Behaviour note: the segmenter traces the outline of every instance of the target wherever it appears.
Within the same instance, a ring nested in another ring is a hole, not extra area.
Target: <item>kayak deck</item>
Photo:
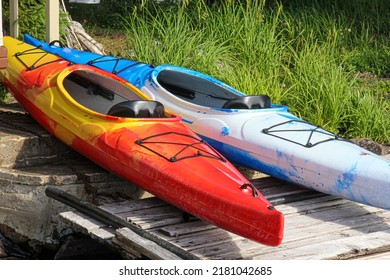
[[[233,234],[193,217],[187,221],[183,221],[183,212],[155,197],[131,201],[112,202],[99,207],[138,226],[142,229],[155,235],[187,251],[201,259],[263,259],[268,260],[319,259],[347,259],[365,257],[378,253],[390,252],[390,211],[355,203],[347,200],[312,191],[269,177],[262,177],[250,181],[264,193],[268,200],[276,205],[285,216],[285,239],[279,247],[268,247]],[[144,243],[128,235],[125,229],[115,231],[94,219],[75,210],[61,213],[60,218],[65,222],[73,225],[83,232],[108,243],[115,244],[134,258],[140,257],[150,250],[155,250],[154,246],[138,246]],[[130,247],[133,251],[129,253]]]

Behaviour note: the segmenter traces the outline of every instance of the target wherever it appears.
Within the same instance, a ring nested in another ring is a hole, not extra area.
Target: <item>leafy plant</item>
[[[18,0],[19,7],[18,14],[19,33],[20,33],[19,37],[22,38],[23,34],[27,33],[41,40],[45,40],[46,26],[46,12],[45,1],[37,0]],[[9,21],[9,0],[3,0],[3,12],[4,28],[9,35],[9,28],[10,30]],[[65,31],[64,27],[68,25],[65,13],[60,13],[60,35],[63,35]]]

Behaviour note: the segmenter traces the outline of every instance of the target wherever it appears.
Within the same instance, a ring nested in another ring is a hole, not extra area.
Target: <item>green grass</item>
[[[133,54],[132,59],[155,64],[167,63],[191,68],[213,76],[248,94],[256,94],[265,93],[271,96],[273,103],[281,103],[289,105],[291,111],[302,118],[337,133],[346,138],[367,137],[383,143],[390,143],[389,99],[384,97],[390,90],[388,82],[380,87],[376,86],[390,74],[389,29],[384,23],[389,23],[390,13],[386,14],[380,6],[384,1],[355,0],[347,4],[341,1],[335,1],[336,5],[332,6],[323,1],[313,1],[305,3],[286,1],[289,5],[276,4],[272,5],[265,1],[228,1],[211,6],[201,1],[192,1],[186,5],[180,5],[169,8],[165,5],[150,6],[146,9],[139,9],[123,19],[123,30],[125,31],[128,50]],[[372,74],[372,82],[368,84],[357,74],[367,72]],[[353,15],[364,16],[362,20]],[[356,5],[358,1],[361,5],[361,10]]]
[[[0,104],[5,103],[6,103],[6,101],[10,98],[10,94],[0,83]]]

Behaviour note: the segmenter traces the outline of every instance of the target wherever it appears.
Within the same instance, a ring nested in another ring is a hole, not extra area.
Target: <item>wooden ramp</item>
[[[186,251],[200,259],[263,259],[267,260],[348,259],[381,253],[375,256],[379,258],[387,258],[390,251],[390,211],[384,210],[355,203],[342,199],[301,188],[269,177],[252,180],[254,184],[285,216],[285,236],[281,245],[277,247],[268,247],[233,234],[201,220],[183,215],[182,211],[154,197],[136,200],[116,202],[100,206],[100,208],[134,224],[140,228]],[[114,229],[76,211],[60,213],[62,220],[76,229],[104,242],[108,242],[126,253],[127,258],[140,258],[175,259],[176,257],[154,243],[135,236],[127,229]]]

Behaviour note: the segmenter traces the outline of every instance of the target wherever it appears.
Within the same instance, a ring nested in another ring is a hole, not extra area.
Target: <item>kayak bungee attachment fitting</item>
[[[247,190],[245,189],[250,188],[252,192],[253,197],[259,197],[259,195],[257,189],[251,184],[245,184],[241,186],[240,189],[243,190]]]

